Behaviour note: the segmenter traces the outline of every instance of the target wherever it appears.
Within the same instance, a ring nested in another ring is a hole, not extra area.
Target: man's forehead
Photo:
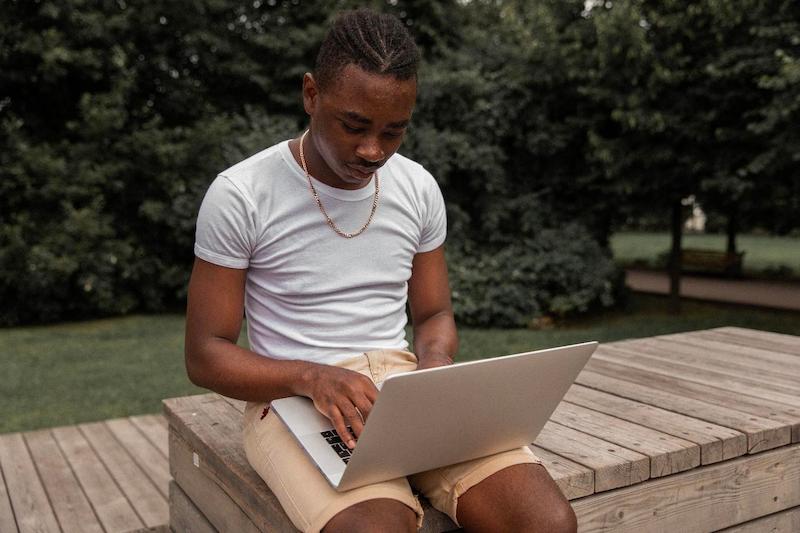
[[[366,124],[374,120],[376,115],[381,115],[381,121],[388,121],[394,126],[402,127],[403,122],[408,122],[414,107],[416,96],[416,78],[401,80],[390,74],[367,72],[353,63],[343,68],[332,85],[321,90],[320,94],[334,110],[345,118]]]
[[[354,122],[365,125],[371,125],[373,121],[368,117],[364,116],[359,113],[355,111],[351,111],[345,110],[340,114]],[[391,128],[402,128],[408,125],[410,119],[403,119],[398,121],[388,123],[387,126]]]
[[[321,92],[325,94],[340,94],[358,92],[368,89],[370,94],[378,95],[386,98],[401,97],[412,91],[416,96],[417,81],[416,77],[402,80],[390,73],[372,72],[365,70],[354,63],[350,63],[342,68],[337,74],[329,87],[322,88]]]

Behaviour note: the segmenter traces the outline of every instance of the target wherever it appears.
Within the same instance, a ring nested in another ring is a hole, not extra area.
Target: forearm
[[[190,355],[187,348],[187,370],[190,380],[195,384],[231,398],[250,401],[267,402],[277,398],[298,395],[307,395],[308,380],[314,364],[308,362],[279,360],[259,355],[222,338],[207,339],[201,347],[193,347]]]
[[[442,312],[430,317],[418,324],[414,324],[414,351],[418,358],[420,367],[426,367],[439,366],[452,363],[458,350],[458,340],[454,318],[452,312]]]

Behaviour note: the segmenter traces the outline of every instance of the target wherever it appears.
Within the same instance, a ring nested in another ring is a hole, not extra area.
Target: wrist
[[[427,353],[418,355],[418,367],[424,367],[445,366],[453,363],[453,357],[443,353]]]
[[[311,397],[311,393],[312,387],[316,380],[317,369],[318,365],[312,362],[300,361],[296,361],[296,368],[293,373],[294,377],[290,382],[290,388],[293,395]]]

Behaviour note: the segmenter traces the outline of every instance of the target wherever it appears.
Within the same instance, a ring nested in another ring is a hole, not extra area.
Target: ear
[[[316,81],[311,73],[305,73],[303,79],[303,88],[302,92],[303,96],[303,103],[305,111],[309,116],[312,116],[315,110],[319,96],[319,90]]]

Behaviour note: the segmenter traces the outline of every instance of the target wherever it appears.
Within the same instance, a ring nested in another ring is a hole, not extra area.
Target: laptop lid
[[[497,453],[532,443],[597,346],[596,341],[580,344],[481,360],[394,375],[386,379],[348,464],[331,465],[337,472],[325,476],[340,491]],[[314,418],[314,431],[318,429],[319,416],[310,401],[304,403],[316,413],[305,416],[286,412],[283,400],[275,400],[272,406],[324,472],[325,468],[314,456],[327,456],[306,438],[310,420]],[[319,453],[310,453],[312,447]]]

